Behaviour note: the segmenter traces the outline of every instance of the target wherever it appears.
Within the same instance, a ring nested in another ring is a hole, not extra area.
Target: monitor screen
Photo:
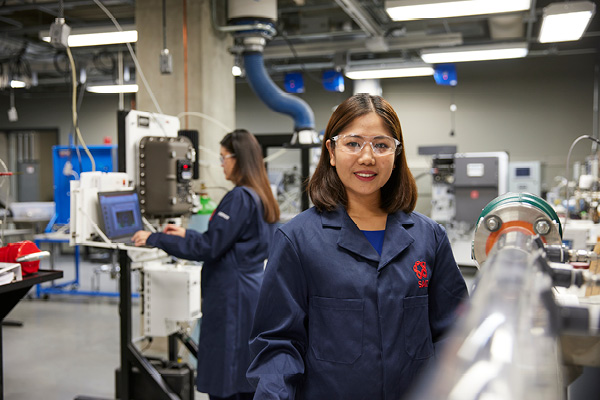
[[[109,239],[114,239],[130,237],[139,230],[143,230],[143,223],[139,205],[138,194],[134,191],[119,191],[115,192],[98,192],[100,210],[104,224],[104,232]]]
[[[519,177],[529,177],[530,175],[530,168],[526,167],[517,167],[516,170],[516,176]]]

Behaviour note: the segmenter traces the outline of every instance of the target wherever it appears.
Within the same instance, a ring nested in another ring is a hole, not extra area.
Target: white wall
[[[573,140],[583,134],[592,135],[595,55],[581,55],[580,56],[544,57],[497,61],[457,64],[458,84],[455,88],[436,85],[432,77],[426,77],[382,80],[383,97],[390,102],[398,114],[402,125],[408,161],[415,175],[428,170],[431,158],[417,155],[418,146],[449,144],[457,146],[459,152],[508,151],[511,161],[539,160],[543,162],[543,182],[548,190],[554,183],[554,177],[565,173],[565,165],[568,149]],[[237,84],[237,124],[255,133],[291,133],[293,126],[292,118],[271,111],[259,101],[246,84]],[[315,113],[317,130],[324,129],[334,106],[352,94],[352,81],[346,79],[346,92],[341,94],[328,93],[318,84],[307,78],[305,73],[306,93],[299,95],[307,101]],[[420,196],[417,210],[427,213],[430,208],[430,179],[426,177],[418,181]],[[590,151],[590,141],[577,144],[572,160],[583,159]],[[451,137],[451,113],[449,107],[453,96],[457,106],[455,135]]]
[[[74,133],[72,128],[71,99],[70,93],[60,92],[28,93],[24,91],[15,90],[16,95],[15,104],[18,114],[18,122],[9,122],[7,112],[9,108],[9,97],[7,92],[2,92],[0,99],[0,130],[12,129],[47,128],[59,129],[60,145],[68,145],[69,134]],[[117,144],[117,124],[118,94],[97,94],[85,93],[79,114],[79,126],[86,145],[98,145],[103,144],[104,137],[111,137],[112,143]],[[129,108],[131,96],[126,94],[125,99],[126,108]]]

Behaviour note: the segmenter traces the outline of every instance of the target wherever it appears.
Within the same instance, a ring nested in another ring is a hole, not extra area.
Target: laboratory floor
[[[28,400],[42,398],[46,400],[86,399],[115,399],[115,369],[120,366],[118,297],[69,295],[51,295],[46,299],[36,299],[35,287],[15,307],[5,319],[10,323],[2,326],[4,400]],[[80,267],[79,291],[117,292],[118,281],[111,276],[111,264],[82,261]],[[64,278],[55,283],[74,280],[74,269],[73,255],[65,254],[56,257],[55,268],[64,271]],[[166,345],[157,340],[150,345],[140,342],[138,348],[144,348],[144,354],[153,355],[165,354]],[[139,330],[139,301],[134,298],[132,310],[132,333],[135,338]],[[207,395],[196,392],[196,400],[208,400]],[[50,268],[48,260],[42,260],[42,269]],[[11,326],[13,322],[20,322],[23,326]]]
[[[35,288],[7,315],[6,321],[23,323],[21,327],[6,325],[2,327],[4,380],[4,400],[29,400],[42,397],[47,400],[84,399],[115,399],[115,369],[120,366],[118,297],[57,294],[37,298]],[[86,255],[82,252],[80,265],[78,290],[118,294],[118,284],[112,263],[99,252]],[[70,248],[64,246],[55,257],[55,268],[63,271],[64,277],[55,284],[73,281],[75,277],[74,257]],[[148,355],[166,355],[165,344],[155,340],[149,347],[143,342],[137,344]],[[135,338],[139,331],[139,299],[132,299],[132,334]],[[466,267],[463,272],[470,289],[475,269]],[[50,260],[42,260],[41,268],[50,269]],[[208,399],[207,395],[196,392],[196,400]],[[133,287],[138,285],[137,274],[132,274]],[[184,354],[184,361],[195,362],[188,354]],[[97,259],[96,263],[84,259]]]
[[[46,299],[36,298],[35,287],[28,294],[10,313],[4,322],[22,322],[22,326],[6,325],[2,327],[4,395],[5,400],[28,400],[42,398],[48,400],[70,400],[115,399],[115,369],[120,366],[118,297],[70,295],[51,295]],[[118,283],[111,263],[81,261],[78,290],[117,293]],[[56,256],[55,268],[63,271],[65,277],[55,283],[74,280],[74,258],[70,253]],[[137,343],[145,355],[166,355],[166,341],[156,340],[149,346],[143,342]],[[135,337],[139,331],[139,299],[132,299],[132,333]],[[476,269],[469,267],[460,267],[470,292],[476,277]],[[590,399],[587,394],[598,392],[583,387],[582,395],[575,396],[570,392],[569,400]],[[599,369],[595,369],[588,380],[597,387]],[[183,351],[182,356],[184,361],[193,363],[194,359]],[[196,400],[208,400],[207,395],[196,392]],[[46,269],[50,267],[48,260],[42,260],[42,268]],[[132,274],[133,286],[137,285],[136,275]]]

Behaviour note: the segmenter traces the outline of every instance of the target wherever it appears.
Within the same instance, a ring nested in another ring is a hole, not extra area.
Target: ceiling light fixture
[[[522,11],[528,10],[531,6],[531,0],[504,0],[500,1],[482,0],[389,0],[385,2],[386,11],[393,21],[404,21],[421,19],[442,18],[499,13],[504,13]]]
[[[135,43],[138,39],[138,33],[136,29],[131,29],[120,31],[107,31],[101,32],[97,29],[90,28],[88,29],[71,30],[71,33],[68,38],[68,43],[69,47],[78,47],[102,45],[106,45],[126,43]],[[39,34],[43,41],[50,42],[50,37],[48,32],[43,32]]]
[[[543,20],[538,41],[542,43],[554,42],[571,41],[578,40],[583,34],[595,12],[595,4],[590,1],[574,1],[576,2],[554,3],[549,5],[543,9]]]
[[[526,43],[515,43],[511,44],[498,44],[475,46],[463,46],[445,49],[426,49],[421,52],[421,57],[424,62],[432,64],[460,62],[478,61],[502,59],[520,58],[525,57],[528,53],[528,48]]]
[[[136,93],[138,90],[138,84],[128,84],[126,85],[105,85],[87,86],[86,90],[93,93]]]
[[[427,76],[431,76],[434,74],[434,70],[432,66],[420,64],[416,65],[412,64],[397,64],[395,65],[385,64],[373,65],[347,66],[344,72],[345,76],[352,80],[369,79],[398,78],[405,77]]]
[[[10,83],[11,88],[24,88],[26,87],[26,83],[22,81],[16,80],[11,80]]]

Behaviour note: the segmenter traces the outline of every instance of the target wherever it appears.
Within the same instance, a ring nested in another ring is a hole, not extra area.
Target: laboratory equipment
[[[533,194],[537,196],[541,196],[541,161],[525,161],[523,162],[509,162],[509,191],[517,193],[522,192]]]
[[[564,305],[555,289],[600,284],[600,275],[572,267],[569,262],[587,262],[598,259],[598,254],[589,251],[569,249],[561,243],[562,228],[557,215],[549,204],[537,196],[524,193],[508,193],[491,201],[482,211],[477,221],[473,242],[473,255],[481,270],[476,286],[467,306],[449,336],[438,363],[423,374],[422,380],[409,398],[423,400],[481,400],[485,399],[536,400],[565,400],[566,387],[572,380],[565,375],[564,360],[574,361],[560,345],[570,334],[593,339],[595,348],[600,330],[598,323],[599,310],[584,304]]]
[[[177,332],[180,328],[180,323],[191,321],[201,317],[200,306],[201,293],[200,288],[200,269],[198,265],[168,264],[148,262],[144,265],[143,274],[143,293],[144,297],[142,326],[143,335],[163,337]]]

